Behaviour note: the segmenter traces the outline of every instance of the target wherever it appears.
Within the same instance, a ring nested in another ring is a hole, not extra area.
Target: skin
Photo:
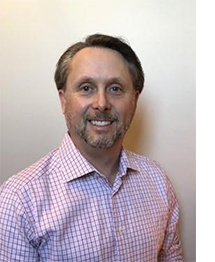
[[[105,48],[101,48],[92,47],[85,48],[78,52],[72,59],[70,64],[68,76],[66,84],[66,91],[60,90],[59,95],[62,111],[65,116],[69,133],[75,145],[86,159],[113,184],[118,168],[119,158],[122,146],[123,139],[127,130],[130,125],[134,115],[138,98],[138,94],[134,89],[130,72],[126,61],[119,52]]]

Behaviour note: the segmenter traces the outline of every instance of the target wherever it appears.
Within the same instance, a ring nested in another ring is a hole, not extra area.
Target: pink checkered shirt
[[[178,213],[178,204],[170,182],[162,170],[154,161],[122,149],[120,160],[120,167],[113,186],[81,155],[72,142],[67,133],[59,148],[53,151],[40,161],[14,176],[1,186],[0,201],[0,262],[34,262],[38,261],[49,262],[61,262],[68,261],[81,262],[85,261],[90,262],[117,262],[121,261],[130,262],[183,261],[181,254],[181,244],[177,233]]]

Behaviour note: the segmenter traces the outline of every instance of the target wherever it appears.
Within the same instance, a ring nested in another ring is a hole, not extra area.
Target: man
[[[41,160],[10,179],[1,186],[0,209],[0,262],[21,261],[60,261],[73,261],[77,262],[90,261],[94,262],[107,261],[145,262],[166,261],[183,261],[181,253],[181,245],[177,231],[178,217],[178,203],[170,183],[163,171],[154,161],[122,149],[123,138],[130,125],[134,115],[138,98],[144,84],[144,76],[140,62],[133,50],[124,42],[120,39],[109,36],[96,34],[88,37],[84,42],[79,42],[67,49],[58,61],[55,77],[63,114],[65,115],[68,131],[59,148],[53,151]]]

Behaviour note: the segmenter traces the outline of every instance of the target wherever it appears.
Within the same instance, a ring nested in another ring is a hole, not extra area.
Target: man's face
[[[126,132],[129,127],[135,112],[138,95],[134,90],[132,80],[128,66],[124,58],[117,52],[109,49],[92,47],[90,48],[85,48],[78,52],[73,58],[70,65],[66,86],[66,91],[60,90],[59,94],[61,102],[62,110],[65,115],[66,120],[70,135],[74,143],[80,147],[88,145],[95,148],[108,148],[113,146],[117,143],[122,144],[123,138]]]

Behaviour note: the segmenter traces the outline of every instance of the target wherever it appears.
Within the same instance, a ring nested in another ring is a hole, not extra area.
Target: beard
[[[71,111],[73,110],[67,109],[65,115],[67,126],[69,130],[70,134],[74,133],[80,137],[84,141],[89,145],[94,148],[103,149],[112,147],[119,139],[123,138],[131,123],[135,112],[135,106],[132,105],[131,111],[124,121],[120,118],[119,114],[117,113],[112,114],[104,112],[98,112],[93,115],[85,113],[80,121],[76,120],[76,114]],[[116,125],[111,132],[102,131],[102,130],[94,132],[90,129],[89,125],[91,120],[97,120],[110,121],[112,125]]]
[[[113,116],[105,113],[97,113],[93,118],[90,116],[86,116],[86,117],[82,123],[82,125],[79,125],[75,130],[76,132],[86,143],[95,148],[100,148],[100,149],[104,148],[108,148],[112,147],[115,143],[117,141],[123,136],[124,132],[125,132],[124,127],[120,126],[119,122],[119,118],[117,114]],[[102,119],[104,121],[109,121],[113,122],[112,124],[116,125],[116,127],[113,133],[109,134],[103,131],[97,131],[96,135],[91,133],[87,128],[87,123],[89,123],[89,119],[94,120],[98,119]]]

